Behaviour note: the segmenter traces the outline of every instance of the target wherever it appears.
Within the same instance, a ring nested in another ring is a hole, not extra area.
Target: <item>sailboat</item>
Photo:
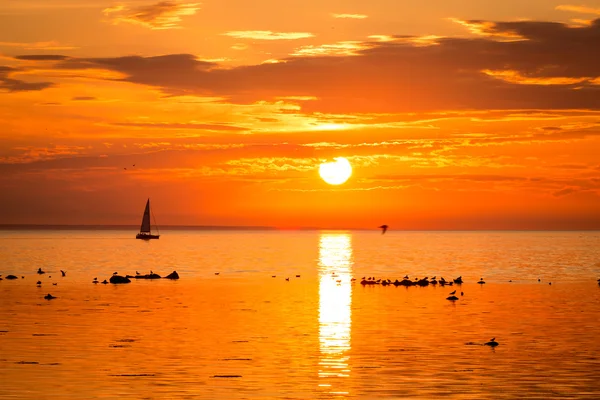
[[[136,236],[136,239],[150,240],[151,239],[159,239],[160,235],[158,234],[152,234],[151,230],[150,217],[150,203],[148,198],[146,205],[141,224],[140,231]],[[156,230],[158,231],[158,227]]]

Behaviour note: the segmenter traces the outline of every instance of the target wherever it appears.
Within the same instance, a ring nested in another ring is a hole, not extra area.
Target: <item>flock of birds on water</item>
[[[407,274],[402,280],[378,279],[374,277],[361,277],[360,285],[367,286],[377,285],[386,286],[390,285],[407,287],[414,286],[418,286],[423,287],[431,285],[450,286],[463,284],[462,276],[447,281],[442,277],[438,279],[434,275],[430,280],[429,277],[410,279]],[[115,284],[130,283],[132,279],[148,279],[152,280],[164,278],[150,270],[149,274],[142,274],[137,271],[135,275],[120,275],[115,271],[108,280],[99,281],[97,277],[93,278],[92,284],[106,284],[110,283]],[[453,290],[445,300],[454,302],[460,299],[456,296],[458,290]],[[177,280],[179,277],[178,272],[174,271],[170,274],[163,279]],[[483,344],[494,348],[500,344],[493,338],[489,341]],[[19,278],[14,275],[8,275],[3,278],[0,274],[0,279],[14,280]],[[43,299],[50,300],[58,298],[49,293]],[[37,274],[42,275],[47,273],[38,267]],[[481,285],[487,283],[481,278],[477,283]],[[66,271],[60,270],[61,276],[66,277]],[[39,279],[36,284],[40,288],[42,283]],[[354,283],[357,279],[352,277],[351,282]],[[382,226],[384,234],[387,227]],[[596,281],[600,287],[600,278]],[[338,285],[341,284],[342,280],[337,280]],[[461,291],[459,295],[464,296],[464,292]],[[333,272],[332,277],[338,277]],[[276,279],[276,274],[271,276]],[[219,271],[214,275],[220,275]],[[297,279],[302,275],[296,275]],[[284,280],[290,281],[289,277]],[[51,285],[57,286],[56,282]],[[24,275],[20,277],[24,280]],[[538,278],[538,283],[542,280]]]
[[[161,279],[162,277],[152,271],[148,274],[141,274],[136,271],[136,275],[129,275],[121,276],[115,271],[108,281],[106,279],[100,282],[96,276],[91,283],[98,284],[98,283],[105,284],[112,283],[114,284],[127,283],[131,282],[131,279]],[[177,280],[179,277],[178,272],[174,271],[172,273],[164,277],[164,279]],[[7,280],[15,280],[19,278],[11,274],[3,278],[0,274],[0,280],[6,279]],[[50,300],[58,298],[49,293],[43,299]],[[40,268],[39,267],[36,273],[39,275],[43,275],[47,273]],[[36,283],[37,287],[41,287],[43,282],[39,279]],[[63,270],[60,270],[61,276],[65,277],[67,273]],[[58,282],[53,282],[52,285],[57,286]],[[26,277],[21,276],[21,280]],[[51,278],[50,274],[48,277]]]

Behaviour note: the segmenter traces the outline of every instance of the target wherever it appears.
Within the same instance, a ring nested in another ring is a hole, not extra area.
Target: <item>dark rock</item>
[[[137,275],[136,274],[135,279],[160,279],[161,277],[160,275],[153,273],[149,274],[141,275]]]
[[[5,277],[5,279],[10,280],[18,279],[17,276],[13,275],[9,275]]]
[[[173,271],[173,272],[165,277],[165,279],[170,279],[174,280],[179,279],[179,276],[177,272],[175,271]]]
[[[455,301],[459,299],[459,298],[453,295],[446,298],[446,299],[451,301]]]
[[[48,300],[55,299],[56,299],[56,297],[50,294],[46,294],[48,295],[44,296],[44,299]]]
[[[125,283],[129,283],[132,281],[128,278],[123,276],[118,275],[114,275],[110,277],[110,283],[116,284]]]

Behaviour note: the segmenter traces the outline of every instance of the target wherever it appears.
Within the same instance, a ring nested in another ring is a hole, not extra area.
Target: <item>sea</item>
[[[442,399],[600,399],[600,232],[427,232],[381,231],[163,230],[159,240],[135,240],[136,231],[124,230],[0,230],[0,327],[0,399],[374,399],[385,398]],[[400,280],[404,277],[453,280],[461,275],[463,285],[411,287],[360,284],[363,278]],[[126,284],[99,284],[113,275],[143,275],[151,272],[164,276],[176,270],[181,279],[134,280]],[[494,337],[499,346],[484,345]],[[453,290],[458,300],[446,300]],[[18,276],[16,280],[5,279],[10,274]]]

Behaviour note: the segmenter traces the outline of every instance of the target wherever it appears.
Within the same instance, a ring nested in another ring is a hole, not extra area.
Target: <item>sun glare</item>
[[[336,157],[333,162],[326,162],[321,164],[319,169],[319,173],[322,179],[327,183],[333,185],[339,185],[344,183],[348,180],[352,173],[352,169],[351,165],[347,159],[343,157]]]

